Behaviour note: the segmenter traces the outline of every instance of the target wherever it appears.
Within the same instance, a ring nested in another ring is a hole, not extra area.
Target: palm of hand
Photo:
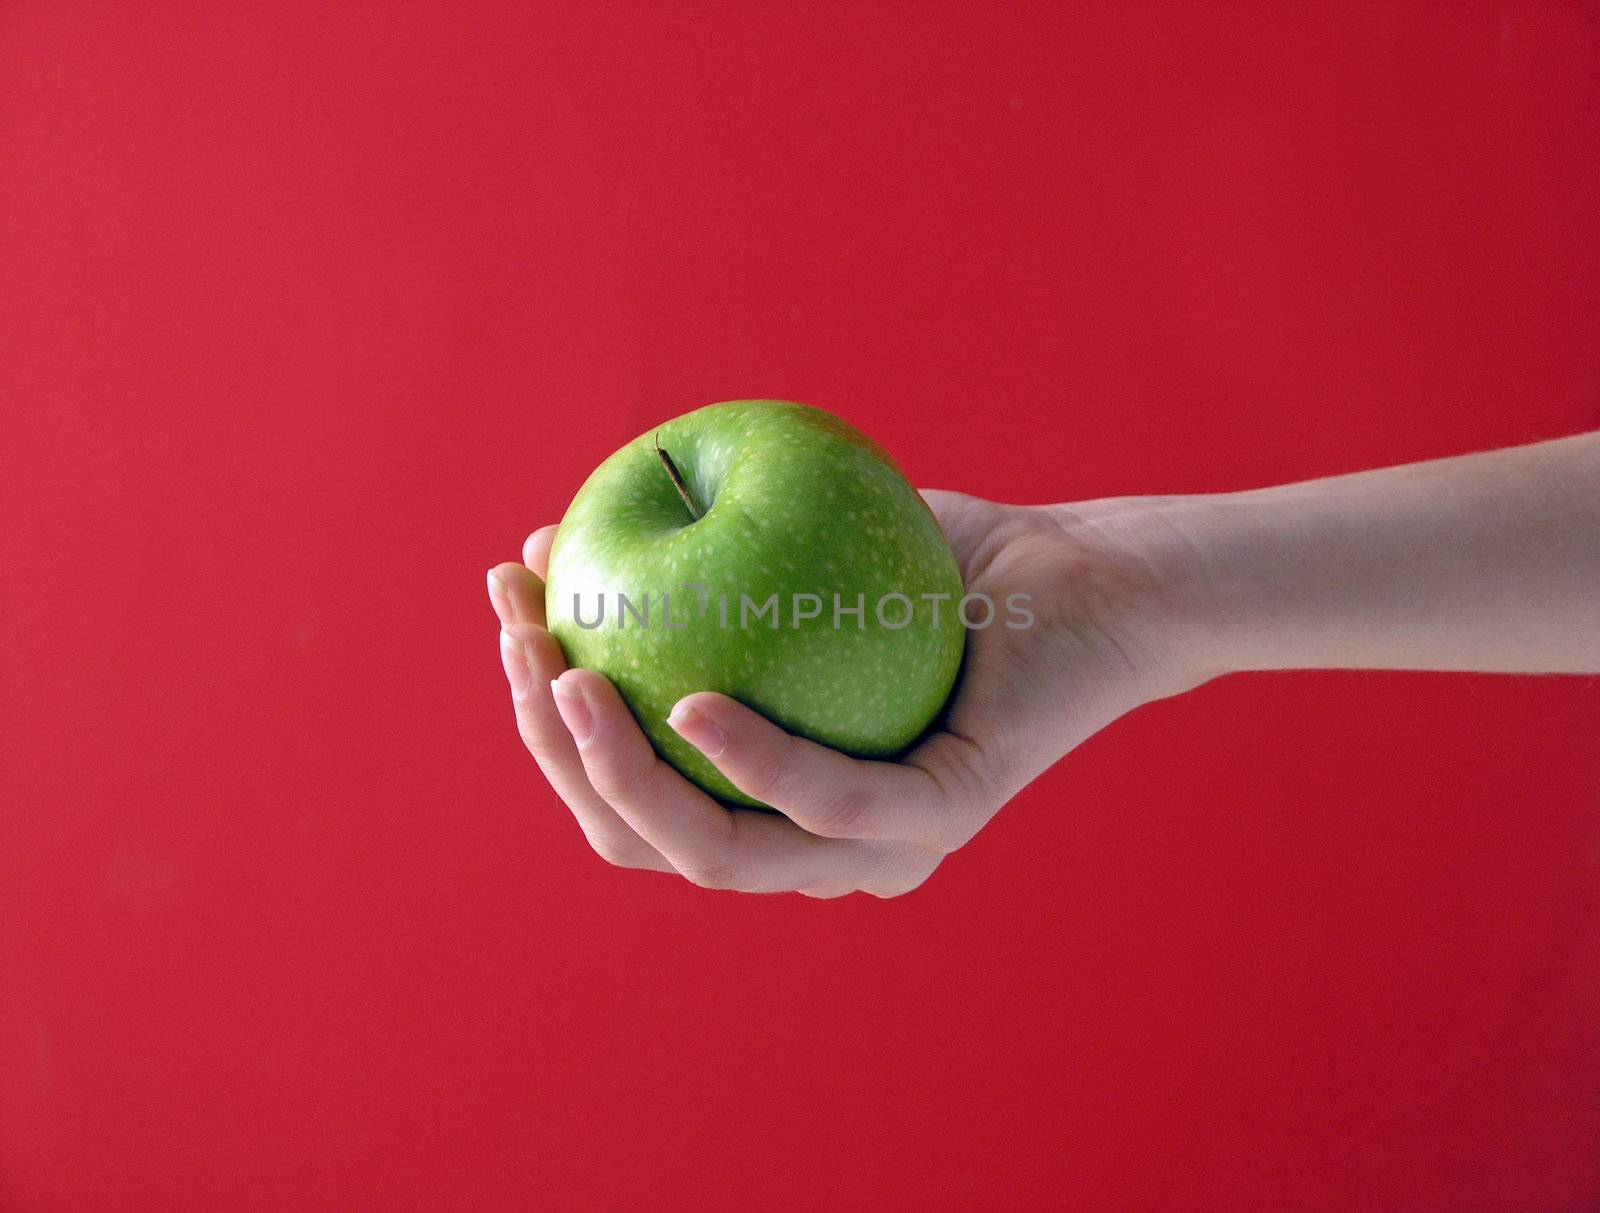
[[[970,631],[961,680],[945,715],[944,730],[957,744],[934,739],[907,760],[937,766],[946,781],[964,781],[996,810],[1075,745],[1132,707],[1156,695],[1148,671],[1153,662],[1130,606],[1144,598],[1144,573],[1130,554],[1077,526],[1080,516],[1049,507],[1015,508],[958,493],[926,492],[927,497],[957,557],[968,593],[981,592],[1000,603],[1013,593],[1025,594],[1034,617],[1027,628],[992,627]]]

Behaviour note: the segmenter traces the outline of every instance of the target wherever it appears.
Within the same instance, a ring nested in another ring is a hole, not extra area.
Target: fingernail
[[[727,736],[716,723],[695,709],[679,703],[669,715],[668,722],[676,731],[709,758],[717,758],[727,746]]]
[[[558,679],[551,682],[551,688],[558,712],[572,737],[580,749],[586,747],[591,739],[593,730],[592,718],[581,689]]]
[[[515,620],[508,587],[490,568],[487,574],[487,585],[489,597],[494,610],[503,626],[510,626]]]
[[[500,637],[502,661],[505,673],[515,698],[520,700],[526,697],[532,685],[532,674],[526,653],[521,643],[507,631],[501,630]]]

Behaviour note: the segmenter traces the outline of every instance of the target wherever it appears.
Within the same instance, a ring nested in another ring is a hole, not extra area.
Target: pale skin
[[[1600,435],[1599,431],[1554,441],[1240,493],[1111,499],[1045,506],[1004,505],[953,492],[924,493],[957,556],[968,591],[1031,594],[1034,626],[970,631],[963,674],[939,728],[899,762],[862,761],[788,734],[734,700],[708,691],[689,695],[674,707],[671,723],[740,788],[782,814],[725,809],[659,759],[611,684],[595,671],[569,668],[545,624],[543,582],[555,526],[533,532],[522,558],[489,571],[489,596],[502,625],[501,652],[523,741],[599,856],[618,866],[674,873],[702,887],[834,897],[861,890],[884,898],[911,891],[990,821],[1007,801],[1088,737],[1134,708],[1236,671],[1328,668],[1587,674],[1600,673]]]

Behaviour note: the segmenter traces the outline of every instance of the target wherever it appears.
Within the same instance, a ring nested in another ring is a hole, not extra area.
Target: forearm
[[[1545,443],[1202,499],[1183,508],[1189,558],[1175,597],[1206,675],[1228,671],[1299,668],[1375,668],[1579,673],[1600,672],[1600,436],[1599,432]]]

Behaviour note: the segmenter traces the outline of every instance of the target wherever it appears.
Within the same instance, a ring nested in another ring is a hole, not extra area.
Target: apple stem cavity
[[[658,433],[654,438],[655,451],[678,494],[688,511],[693,521],[697,521],[705,514],[695,500],[671,457],[661,446]]]

